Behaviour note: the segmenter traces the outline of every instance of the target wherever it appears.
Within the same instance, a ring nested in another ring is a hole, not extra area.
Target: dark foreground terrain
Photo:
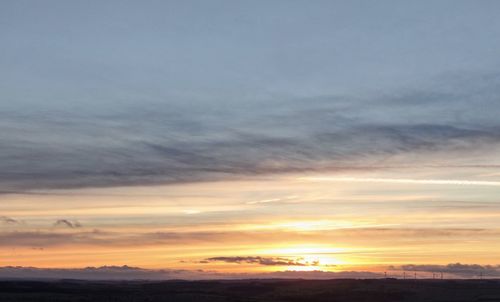
[[[320,301],[342,301],[351,302],[364,301],[368,302],[413,301],[424,302],[441,301],[491,301],[500,302],[500,281],[488,280],[331,280],[253,280],[231,281],[178,281],[148,282],[100,282],[66,280],[62,281],[0,281],[0,302],[45,301],[55,302],[62,301],[90,301],[94,302],[115,301],[177,301],[181,302],[186,301],[258,301],[262,302],[279,301]]]

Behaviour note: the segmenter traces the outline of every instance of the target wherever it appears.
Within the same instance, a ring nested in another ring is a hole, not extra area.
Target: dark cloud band
[[[20,192],[39,189],[50,189],[162,184],[238,178],[265,174],[328,170],[365,169],[391,163],[391,156],[431,154],[435,152],[454,152],[457,158],[467,158],[469,152],[494,150],[500,143],[500,124],[492,112],[500,110],[497,98],[499,76],[474,78],[466,84],[454,81],[454,92],[427,90],[388,94],[365,99],[328,97],[260,103],[222,107],[216,110],[208,104],[200,103],[197,109],[186,106],[169,106],[168,102],[140,107],[131,106],[106,110],[99,113],[93,111],[72,112],[6,111],[0,112],[0,125],[5,131],[0,132],[0,192]],[[443,165],[463,164],[450,156]]]

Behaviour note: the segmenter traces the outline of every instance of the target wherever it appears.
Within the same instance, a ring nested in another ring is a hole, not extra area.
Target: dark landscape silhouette
[[[188,302],[194,301],[203,302],[283,302],[287,301],[304,302],[437,302],[495,302],[500,301],[500,280],[434,280],[362,279],[339,279],[335,280],[265,280],[159,281],[96,281],[63,280],[57,281],[0,281],[0,302],[61,302],[65,301],[94,302],[128,301],[133,302],[156,302],[165,301]]]

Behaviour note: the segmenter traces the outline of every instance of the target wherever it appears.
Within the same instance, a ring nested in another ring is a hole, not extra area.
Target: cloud
[[[125,265],[123,266],[113,266],[89,267],[78,269],[60,269],[56,268],[52,269],[46,268],[24,267],[0,267],[0,278],[5,279],[65,279],[69,278],[73,279],[96,280],[124,280],[147,279],[155,280],[168,279],[188,278],[192,273],[180,270],[149,270]]]
[[[70,232],[58,231],[30,231],[18,231],[0,232],[0,246],[20,247],[25,246],[29,247],[34,246],[42,247],[72,245],[114,246],[147,245],[153,245],[169,243],[181,243],[179,242],[194,243],[205,242],[217,240],[231,240],[236,238],[240,239],[253,236],[249,234],[238,232],[153,232],[140,233],[120,232],[109,232],[96,229],[92,231],[84,231],[76,230],[77,227],[73,227],[74,231]],[[70,228],[66,223],[61,223],[62,226]]]
[[[305,177],[300,179],[315,181],[322,181],[329,182],[327,181],[338,182],[363,182],[386,183],[415,184],[424,184],[447,185],[455,185],[478,186],[500,186],[500,181],[480,181],[466,180],[434,179],[422,179],[392,178],[370,178],[348,177]]]
[[[0,232],[0,247],[43,247],[72,245],[77,246],[112,246],[119,247],[135,245],[148,246],[154,246],[168,244],[195,244],[219,242],[224,242],[254,244],[258,242],[263,243],[315,241],[314,240],[326,241],[339,240],[365,243],[369,241],[390,240],[395,244],[410,236],[417,242],[423,242],[444,239],[442,238],[461,240],[472,237],[485,239],[498,237],[500,233],[498,230],[474,228],[465,229],[461,228],[353,228],[325,230],[305,233],[300,231],[279,230],[269,231],[211,231],[189,232],[128,232],[94,230],[88,231],[82,228],[74,229],[70,232],[54,228],[50,230],[24,231],[8,231]],[[229,257],[225,260],[239,260]]]
[[[313,271],[294,271],[290,270],[261,273],[227,273],[205,270],[163,269],[146,269],[124,265],[122,266],[109,266],[78,268],[44,268],[13,266],[0,267],[0,279],[66,279],[103,280],[157,280],[178,279],[195,280],[218,279],[269,279],[273,278],[280,279],[331,279],[346,278],[361,279],[384,278],[384,274],[370,271],[343,271],[333,272],[317,270]],[[400,276],[399,272],[405,271],[410,272],[419,272],[430,276],[434,273],[444,273],[446,278],[473,278],[481,276],[485,278],[500,278],[500,265],[487,265],[454,263],[446,265],[412,265],[390,266],[386,268],[393,276]]]
[[[471,278],[481,276],[493,278],[500,277],[500,265],[488,265],[470,264],[453,263],[445,265],[415,265],[411,264],[399,266],[390,266],[389,269],[392,270],[398,270],[422,272],[431,273],[444,273],[449,274],[463,278]]]
[[[315,266],[319,265],[319,261],[307,262],[300,258],[295,258],[295,259],[280,257],[271,257],[249,256],[242,257],[240,256],[236,256],[234,257],[214,257],[203,259],[204,263],[209,262],[221,262],[243,264],[241,263],[255,264],[267,266]]]
[[[346,271],[336,272],[314,271],[303,272],[297,271],[282,271],[263,273],[223,273],[214,271],[192,270],[158,269],[158,270],[135,267],[125,266],[110,266],[79,268],[70,269],[23,267],[0,267],[0,279],[71,279],[94,280],[157,280],[180,279],[191,280],[224,279],[258,279],[256,278],[269,279],[273,278],[280,279],[324,279],[347,278],[363,279],[368,278],[379,278],[383,277],[381,274],[363,271]]]
[[[287,196],[280,198],[275,198],[259,200],[249,201],[245,203],[251,205],[258,204],[277,203],[281,203],[292,202],[297,199],[298,199],[298,196],[292,195],[291,196]]]
[[[11,225],[19,224],[20,222],[17,220],[10,217],[4,216],[0,216],[0,222],[4,224]]]
[[[405,160],[403,156],[426,156],[440,151],[449,155],[441,165],[461,164],[469,157],[473,164],[481,164],[473,154],[479,152],[486,155],[500,148],[500,124],[493,112],[500,110],[496,97],[500,80],[499,75],[478,76],[467,79],[440,79],[445,85],[424,87],[388,92],[382,95],[342,97],[312,96],[307,100],[299,98],[279,99],[269,102],[258,101],[240,106],[216,106],[217,110],[205,103],[199,103],[200,108],[162,103],[141,107],[132,105],[101,113],[95,110],[56,115],[50,112],[28,111],[2,111],[1,128],[10,130],[0,133],[2,144],[0,152],[0,189],[3,193],[47,189],[149,185],[240,178],[257,175],[311,171],[331,171],[380,168],[380,162],[414,165],[414,161]]]
[[[58,219],[54,224],[54,226],[64,226],[70,228],[79,228],[83,226],[77,221],[74,221],[72,222],[68,220],[64,219]]]
[[[100,244],[105,245],[107,241],[103,240],[105,236],[93,233],[86,232],[82,233],[74,233],[70,234],[66,233],[48,232],[28,232],[15,231],[11,232],[0,232],[0,246],[21,247],[30,247],[34,246],[41,247],[58,246],[70,244],[89,244],[98,245]]]

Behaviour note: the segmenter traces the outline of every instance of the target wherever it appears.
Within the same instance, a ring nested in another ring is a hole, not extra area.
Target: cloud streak
[[[346,242],[364,242],[384,240],[391,240],[393,244],[402,243],[409,237],[414,238],[415,242],[426,242],[434,240],[440,242],[443,238],[461,240],[472,237],[491,239],[500,236],[500,231],[495,229],[467,228],[352,228],[321,230],[317,232],[308,232],[284,230],[268,231],[229,231],[171,232],[126,232],[96,230],[90,231],[83,231],[79,229],[72,229],[68,230],[64,229],[48,231],[8,231],[0,232],[0,247],[54,247],[67,246],[124,247],[140,245],[145,246],[156,246],[168,244],[197,244],[219,242],[224,242],[232,244],[238,244],[242,243],[257,244],[284,242],[318,241],[325,242],[339,240]],[[253,261],[258,262],[264,259],[252,258],[229,258],[219,258],[228,261]]]
[[[58,219],[54,224],[54,226],[64,226],[70,228],[79,228],[83,226],[77,221],[74,221],[72,222],[66,219]]]
[[[477,186],[500,186],[500,182],[496,181],[479,181],[469,180],[429,179],[418,179],[396,178],[372,178],[350,177],[305,177],[301,180],[313,181],[330,182],[328,181],[337,182],[360,182],[383,183],[410,184],[420,184],[443,185],[454,185]]]
[[[293,259],[289,258],[279,257],[272,257],[250,256],[235,256],[229,257],[213,257],[202,260],[202,263],[215,262],[221,262],[241,264],[244,263],[251,264],[255,264],[267,266],[315,266],[319,265],[319,261],[307,262],[300,258]]]
[[[2,223],[8,225],[16,225],[20,223],[19,221],[10,217],[4,216],[0,216],[0,223]]]

